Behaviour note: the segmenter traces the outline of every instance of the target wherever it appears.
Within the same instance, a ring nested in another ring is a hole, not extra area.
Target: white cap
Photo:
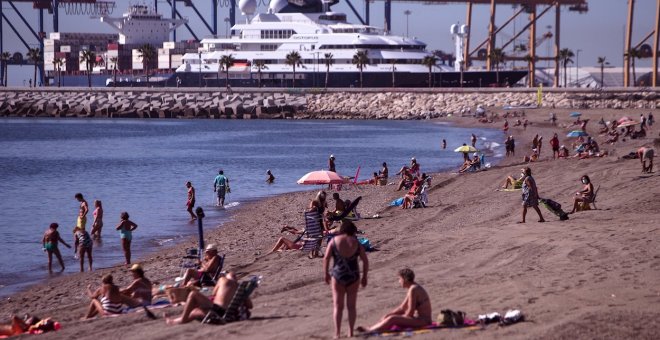
[[[333,154],[332,154],[328,157],[332,158],[335,158]]]

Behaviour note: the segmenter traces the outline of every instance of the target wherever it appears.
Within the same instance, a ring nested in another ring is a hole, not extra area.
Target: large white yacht
[[[199,53],[185,53],[181,66],[176,69],[175,76],[183,86],[224,86],[228,81],[231,86],[247,87],[254,86],[283,87],[325,87],[327,74],[328,87],[360,87],[360,70],[352,61],[358,51],[367,52],[368,62],[362,71],[363,87],[428,87],[430,81],[436,86],[460,86],[460,74],[447,65],[437,63],[430,68],[422,63],[425,57],[432,55],[426,48],[426,44],[418,39],[393,35],[376,27],[347,22],[345,13],[332,12],[329,8],[339,0],[271,0],[267,13],[255,14],[257,5],[256,0],[240,0],[239,8],[247,18],[246,22],[232,26],[230,37],[220,38],[216,37],[203,39]],[[487,86],[495,81],[495,72],[474,71],[463,73],[464,86]],[[523,71],[501,71],[499,76],[503,84],[512,85],[527,74]],[[300,55],[300,63],[296,68],[294,85],[293,66],[286,63],[287,55],[295,51]],[[234,65],[228,69],[228,80],[221,62],[222,56],[230,56],[234,59]],[[331,53],[332,65],[326,65],[326,57]]]

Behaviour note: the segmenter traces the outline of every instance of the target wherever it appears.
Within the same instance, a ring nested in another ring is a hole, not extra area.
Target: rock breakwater
[[[93,117],[116,118],[187,118],[274,119],[282,118],[305,119],[425,119],[463,112],[481,105],[487,108],[497,108],[506,106],[523,107],[537,105],[537,93],[536,89],[408,89],[395,91],[391,89],[334,89],[330,90],[308,89],[238,89],[229,94],[219,89],[140,89],[64,89],[48,88],[40,89],[0,89],[0,116],[9,117]],[[542,106],[566,109],[622,109],[635,108],[654,109],[660,106],[660,89],[612,89],[603,90],[583,89],[550,89],[543,92]]]

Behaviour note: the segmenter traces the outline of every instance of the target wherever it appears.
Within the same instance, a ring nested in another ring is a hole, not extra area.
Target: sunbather
[[[379,332],[388,330],[393,326],[397,326],[401,328],[417,328],[426,326],[432,324],[432,310],[430,298],[428,294],[423,287],[415,282],[415,273],[410,269],[406,268],[399,271],[399,282],[402,288],[407,289],[407,293],[405,298],[401,305],[385,315],[379,322],[369,328],[359,327],[356,329],[360,332]]]
[[[640,160],[642,167],[642,173],[652,173],[654,153],[654,149],[647,147],[640,147],[642,148],[638,149],[637,154]],[[649,163],[648,167],[647,165],[647,160]]]
[[[121,293],[118,286],[113,283],[113,276],[109,274],[102,277],[102,286],[92,293],[91,289],[91,285],[87,285],[87,294],[92,299],[85,318],[91,318],[97,315],[119,314],[123,313],[123,305],[139,305],[139,302]]]
[[[191,268],[187,269],[183,277],[183,285],[187,285],[192,278],[195,282],[206,281],[211,281],[214,279],[213,276],[217,270],[217,269],[220,264],[221,260],[216,247],[214,244],[209,244],[205,249],[204,258],[199,263],[199,269],[193,269]]]
[[[296,250],[302,248],[303,243],[300,236],[304,234],[304,230],[300,231],[296,228],[285,225],[281,230],[281,232],[288,232],[294,235],[298,235],[298,237],[293,241],[283,237],[280,237],[273,248],[269,253],[273,253],[280,250]]]
[[[401,179],[398,185],[396,190],[399,191],[404,188],[408,188],[412,184],[413,178],[412,174],[407,166],[405,166],[401,168],[401,170],[396,174],[401,176]]]
[[[19,318],[18,316],[12,315],[11,320],[9,324],[4,324],[0,325],[0,336],[10,337],[15,335],[19,335],[24,333],[28,331],[29,326],[24,320]]]
[[[128,307],[147,306],[152,303],[152,282],[146,278],[142,266],[138,264],[133,264],[130,270],[133,276],[133,280],[129,286],[121,290],[121,293],[133,298],[135,303]]]
[[[525,175],[521,173],[521,176],[517,179],[512,176],[508,176],[504,183],[501,187],[503,189],[508,189],[510,185],[512,189],[521,189],[523,180]]]
[[[459,173],[462,173],[470,171],[475,171],[481,167],[479,155],[475,152],[473,156],[472,160],[468,161],[465,162],[459,171]]]
[[[233,272],[229,272],[224,276],[219,279],[213,290],[213,299],[211,300],[199,291],[191,291],[185,304],[184,309],[180,317],[174,319],[166,318],[166,324],[184,324],[196,319],[202,319],[211,309],[220,315],[224,315],[225,312],[235,294],[238,287],[238,282]],[[249,298],[244,302],[244,306],[250,310],[253,306]]]
[[[419,195],[421,190],[422,184],[421,180],[417,179],[413,180],[413,185],[406,195],[404,197],[404,201],[402,207],[404,209],[408,209],[412,208],[413,202],[416,196]]]
[[[589,203],[593,202],[594,189],[593,185],[590,180],[590,178],[586,175],[582,175],[581,181],[584,185],[582,190],[575,193],[573,209],[569,214],[575,213],[578,208],[578,205],[582,203]]]

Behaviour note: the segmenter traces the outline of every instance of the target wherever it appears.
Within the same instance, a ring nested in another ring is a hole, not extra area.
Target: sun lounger
[[[202,323],[209,324],[223,324],[236,321],[248,319],[250,317],[249,312],[243,308],[246,301],[258,286],[260,282],[261,277],[254,276],[248,280],[240,282],[238,287],[229,305],[223,315],[219,315],[218,313],[212,310],[208,312],[202,321]]]
[[[323,231],[321,223],[321,218],[322,218],[318,212],[305,212],[304,216],[305,218],[305,231],[302,238],[303,244],[302,251],[310,254],[310,256],[316,256],[320,251]]]
[[[216,269],[216,270],[210,278],[208,276],[202,275],[198,282],[200,286],[215,286],[224,266],[225,256],[227,255],[223,254],[224,255],[220,256],[220,261]]]

